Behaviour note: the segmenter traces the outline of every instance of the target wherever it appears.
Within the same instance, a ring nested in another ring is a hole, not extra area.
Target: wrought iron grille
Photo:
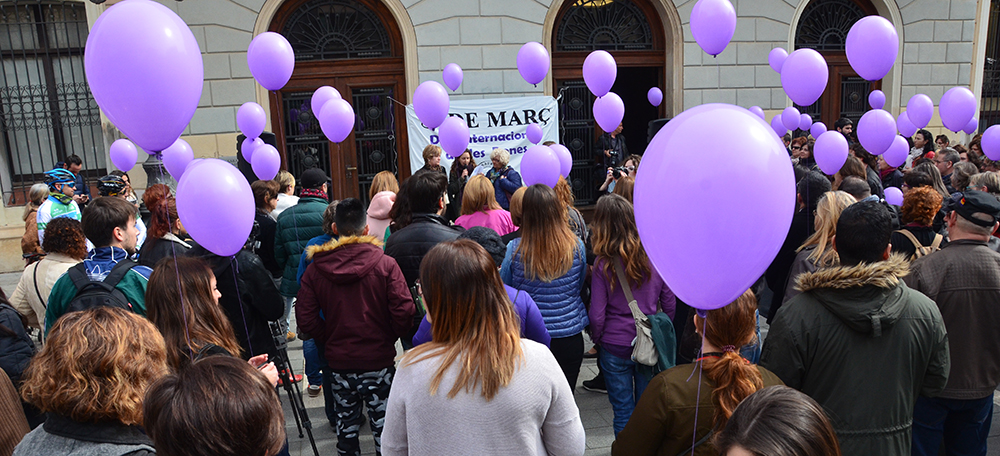
[[[629,0],[577,0],[564,14],[558,27],[556,49],[562,51],[625,50],[653,50],[653,36],[649,22],[642,10]]]
[[[991,5],[988,32],[987,47],[985,58],[982,98],[980,108],[979,131],[983,131],[990,126],[1000,124],[1000,0],[993,0]]]
[[[391,97],[393,97],[393,86],[352,90],[352,99],[356,114],[355,133],[355,148],[357,155],[357,170],[359,186],[359,198],[368,204],[368,193],[375,175],[382,171],[390,171],[398,177],[398,170],[395,131],[395,119]]]
[[[793,105],[799,110],[800,113],[810,115],[814,122],[821,121],[822,117],[822,103],[823,99],[822,97],[813,104],[809,106],[804,107],[797,104]]]
[[[852,25],[858,20],[866,16],[865,12],[851,0],[814,0],[804,9],[796,31],[796,37],[795,48],[812,48],[818,50],[845,50],[846,37]]]
[[[387,57],[391,56],[391,45],[387,31],[375,13],[370,9],[357,1],[347,0],[313,0],[300,7],[290,16],[281,33],[288,39],[294,51],[297,61]]]
[[[849,76],[841,78],[841,90],[840,113],[839,117],[851,119],[856,126],[860,119],[867,111],[869,107],[868,102],[868,96],[872,90],[872,83],[858,76]]]
[[[27,188],[42,180],[43,173],[73,153],[81,157],[85,176],[95,177],[106,173],[106,155],[99,110],[86,82],[83,61],[83,53],[88,33],[88,25],[84,3],[64,1],[47,2],[22,0],[0,2],[0,108],[0,184],[6,204],[25,204]]]
[[[590,205],[595,203],[598,196],[597,191],[604,178],[604,170],[597,166],[594,158],[595,150],[595,125],[592,112],[594,97],[587,87],[583,80],[564,80],[559,83],[560,138],[565,146],[570,149],[573,160],[573,165],[570,175],[570,183],[574,192],[576,205]],[[596,176],[600,175],[600,181]]]
[[[326,175],[330,176],[330,157],[329,142],[320,129],[319,123],[311,108],[311,100],[312,92],[282,93],[285,117],[284,121],[287,163],[288,169],[294,176],[300,176],[305,169],[316,168],[322,169]]]

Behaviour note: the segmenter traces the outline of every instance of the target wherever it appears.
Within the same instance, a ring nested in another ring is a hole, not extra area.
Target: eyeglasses
[[[800,146],[793,146],[792,145],[791,150],[800,150],[803,148]]]

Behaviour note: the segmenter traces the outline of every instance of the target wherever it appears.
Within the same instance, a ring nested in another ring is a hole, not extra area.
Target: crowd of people
[[[330,178],[318,168],[251,183],[256,208],[254,230],[235,256],[219,257],[188,236],[169,185],[153,184],[138,199],[124,172],[99,178],[99,198],[82,197],[79,167],[54,168],[29,194],[23,250],[29,263],[10,299],[0,292],[0,455],[82,454],[263,455],[288,454],[278,387],[304,380],[280,363],[285,340],[302,339],[307,395],[324,398],[326,417],[337,436],[338,454],[360,455],[360,430],[366,419],[379,454],[584,454],[587,436],[574,397],[577,384],[606,394],[613,412],[614,455],[743,455],[938,454],[985,454],[999,372],[1000,339],[992,336],[1000,315],[990,307],[1000,294],[1000,177],[981,153],[977,137],[961,152],[944,137],[918,131],[907,163],[895,169],[854,142],[847,163],[831,177],[816,169],[809,135],[785,138],[796,175],[797,206],[786,240],[762,279],[726,307],[698,312],[677,298],[649,260],[636,226],[632,193],[641,155],[629,155],[619,130],[602,139],[600,169],[608,171],[589,224],[575,206],[571,184],[524,186],[505,149],[492,150],[490,169],[477,169],[468,150],[445,169],[437,145],[424,149],[425,166],[401,182],[390,171],[376,174],[366,199],[329,200]],[[659,361],[650,364],[637,354],[643,320],[662,314],[670,331],[653,331]],[[597,357],[598,377],[579,382],[584,357]],[[886,187],[899,187],[904,195],[901,207],[884,201]],[[844,118],[834,126],[850,140],[853,126]],[[760,318],[771,324],[766,340],[760,340]],[[145,224],[138,210],[140,200],[150,214]],[[586,353],[585,333],[594,344],[594,355]]]

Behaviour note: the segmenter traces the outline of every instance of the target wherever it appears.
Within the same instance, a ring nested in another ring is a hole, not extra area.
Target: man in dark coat
[[[850,206],[840,214],[834,246],[840,256],[840,265],[800,275],[797,281],[801,294],[789,301],[776,315],[763,347],[760,365],[775,373],[786,385],[802,391],[821,404],[829,416],[845,455],[910,455],[913,412],[918,395],[933,396],[941,392],[947,383],[950,363],[947,333],[941,315],[933,301],[906,286],[900,279],[908,273],[908,262],[900,256],[890,257],[890,215],[880,202],[864,201]]]

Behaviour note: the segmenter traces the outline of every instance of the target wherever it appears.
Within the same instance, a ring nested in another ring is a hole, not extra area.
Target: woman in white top
[[[389,396],[381,445],[382,455],[583,455],[585,448],[585,434],[572,393],[556,360],[545,346],[520,337],[518,318],[506,293],[492,257],[479,245],[469,239],[440,243],[428,252],[421,265],[421,280],[417,282],[425,303],[434,340],[410,350],[401,361]]]
[[[295,187],[296,183],[293,175],[287,171],[281,170],[274,180],[278,183],[280,188],[277,197],[277,205],[275,209],[270,212],[272,218],[277,219],[278,215],[284,210],[297,204],[299,198],[294,195]]]

